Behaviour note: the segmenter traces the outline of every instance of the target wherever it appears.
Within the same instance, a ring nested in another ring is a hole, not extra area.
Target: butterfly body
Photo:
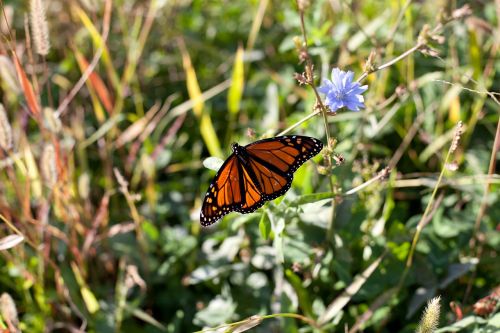
[[[250,213],[261,207],[267,201],[275,199],[288,191],[293,179],[293,173],[306,161],[320,152],[323,146],[321,142],[314,138],[303,136],[281,136],[254,142],[245,146],[241,146],[234,142],[231,146],[233,153],[222,165],[210,186],[204,199],[200,217],[200,221],[203,226],[211,225],[233,210],[242,213]]]

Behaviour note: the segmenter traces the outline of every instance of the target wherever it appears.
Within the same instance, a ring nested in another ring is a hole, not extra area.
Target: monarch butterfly
[[[204,198],[200,216],[201,226],[208,226],[216,222],[225,215],[233,211],[244,213],[250,213],[261,207],[267,201],[275,199],[288,191],[293,179],[293,173],[305,162],[320,152],[324,145],[318,140],[309,136],[281,136],[262,140],[243,146],[233,143],[231,147],[233,152],[229,158],[224,162],[211,184]]]

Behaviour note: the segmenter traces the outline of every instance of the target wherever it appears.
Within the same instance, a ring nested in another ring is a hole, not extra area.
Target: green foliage
[[[470,13],[460,13],[462,1],[298,1],[200,1],[53,1],[46,3],[51,50],[45,59],[32,53],[23,19],[29,10],[27,2],[7,1],[3,3],[10,30],[2,23],[2,54],[0,58],[0,90],[7,121],[0,118],[0,215],[0,293],[7,293],[16,307],[0,303],[0,330],[18,328],[26,332],[67,331],[110,332],[190,332],[216,326],[222,332],[345,332],[415,332],[427,300],[441,295],[441,313],[438,332],[494,332],[500,330],[498,306],[480,318],[470,307],[500,284],[499,188],[494,141],[498,134],[498,95],[485,93],[499,91],[498,1],[470,2]],[[231,213],[211,228],[201,228],[199,221],[200,202],[223,157],[228,157],[232,140],[244,145],[259,138],[272,136],[292,126],[289,132],[317,137],[326,145],[324,151],[297,171],[290,192],[248,215]],[[299,85],[293,74],[306,72],[305,52],[314,65],[315,87],[334,67],[354,71],[369,87],[364,96],[367,108],[358,113],[342,110],[323,121],[312,84]],[[305,49],[299,8],[304,8],[303,20],[308,43]],[[11,129],[12,147],[4,146],[1,135],[8,133]],[[464,314],[463,320],[448,304],[455,302]],[[463,122],[463,133],[456,135],[457,121]]]

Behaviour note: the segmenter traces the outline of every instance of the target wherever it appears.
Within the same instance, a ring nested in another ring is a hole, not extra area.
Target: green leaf
[[[199,128],[203,139],[211,155],[221,157],[223,156],[221,146],[210,116],[204,103],[200,87],[199,86],[196,72],[193,66],[188,52],[184,47],[180,47],[184,71],[186,76],[186,83],[189,96],[193,104],[192,108],[195,115],[199,122]]]
[[[477,31],[471,28],[469,31],[469,54],[473,71],[474,71],[473,76],[475,80],[480,80],[482,73],[483,69],[481,63],[482,54],[481,49],[478,42]]]
[[[286,269],[285,274],[288,280],[293,287],[298,297],[299,301],[299,305],[302,310],[306,316],[310,318],[314,318],[312,307],[312,303],[309,297],[309,292],[304,288],[302,284],[302,280],[294,273],[290,269]]]
[[[274,235],[274,240],[273,245],[276,250],[276,255],[277,259],[280,263],[284,263],[283,242],[283,231],[285,227],[285,222],[283,217],[271,216],[269,216],[271,223],[272,230]]]
[[[197,313],[193,321],[196,325],[201,326],[216,326],[226,322],[230,321],[235,312],[236,308],[236,304],[230,299],[225,299],[220,296],[218,296],[210,302],[207,307]]]
[[[214,267],[210,265],[204,265],[206,266],[201,266],[197,268],[193,271],[189,277],[188,283],[193,285],[202,282],[213,279],[221,274],[226,272],[230,270],[230,266],[222,266]]]
[[[434,332],[436,333],[453,332],[457,332],[461,331],[465,328],[472,328],[483,324],[487,321],[486,320],[480,317],[476,316],[468,316],[453,324],[439,329]]]
[[[262,215],[259,224],[259,229],[261,236],[264,240],[267,240],[268,239],[271,228],[271,223],[266,213],[265,213],[263,214]]]
[[[228,109],[231,115],[236,115],[240,108],[240,104],[243,93],[244,87],[244,61],[243,63],[244,50],[242,45],[240,45],[237,50],[235,58],[233,67],[232,80],[232,84],[228,92],[228,100],[227,98]]]
[[[407,257],[409,252],[410,247],[410,243],[409,242],[405,242],[401,244],[397,244],[393,242],[388,242],[388,247],[391,251],[394,256],[399,260],[402,261],[406,260]]]
[[[490,318],[489,319],[487,323],[488,327],[490,327],[490,326],[496,329],[497,332],[500,331],[500,312],[498,313],[497,313]]]

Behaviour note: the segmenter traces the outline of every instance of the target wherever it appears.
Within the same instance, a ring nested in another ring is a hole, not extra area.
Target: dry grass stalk
[[[31,28],[34,42],[35,50],[39,55],[46,56],[50,50],[49,32],[48,25],[46,18],[46,14],[45,5],[43,0],[30,0],[30,10]]]
[[[5,110],[2,104],[0,102],[0,147],[5,150],[8,151],[12,148],[12,130]]]

